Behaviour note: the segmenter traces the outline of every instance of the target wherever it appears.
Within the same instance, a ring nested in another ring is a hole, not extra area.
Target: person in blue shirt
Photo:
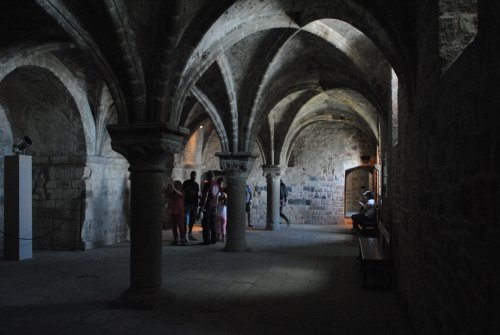
[[[281,217],[286,221],[287,225],[290,225],[290,221],[288,217],[283,213],[283,208],[286,206],[288,194],[286,187],[286,186],[282,180],[280,180],[280,207],[279,211],[280,213],[280,217]]]
[[[248,185],[247,184],[245,188],[246,204],[246,209],[247,217],[248,227],[253,227],[252,223],[251,222],[251,213],[252,195],[252,190],[250,186]]]

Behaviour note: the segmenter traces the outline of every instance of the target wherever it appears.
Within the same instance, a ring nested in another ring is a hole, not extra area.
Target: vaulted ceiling
[[[77,58],[81,71],[99,75],[111,93],[120,123],[154,122],[161,121],[193,131],[209,118],[225,152],[251,152],[258,142],[265,164],[283,164],[287,159],[290,146],[301,129],[313,122],[345,122],[354,125],[378,141],[380,123],[386,123],[391,112],[392,70],[396,73],[404,89],[411,85],[413,59],[409,57],[413,42],[407,36],[413,25],[408,1],[403,8],[399,1],[329,0],[305,1],[283,0],[198,1],[124,0],[5,0],[0,3],[0,46],[4,54],[24,45],[34,46],[49,43],[69,43],[75,47],[52,51],[61,59],[70,63]]]

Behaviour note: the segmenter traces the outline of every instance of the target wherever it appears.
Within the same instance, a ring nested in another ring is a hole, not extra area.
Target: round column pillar
[[[220,164],[221,168],[224,172],[226,181],[228,187],[227,214],[227,239],[224,251],[246,251],[248,248],[245,236],[246,232],[245,189],[246,182],[256,157],[248,152],[243,152],[239,153],[216,153],[220,160]]]
[[[175,300],[175,295],[162,287],[162,225],[164,201],[163,187],[166,174],[171,175],[174,163],[174,154],[180,151],[182,139],[187,133],[183,128],[172,127],[164,123],[146,123],[148,124],[118,125],[108,125],[108,131],[112,139],[111,144],[112,148],[124,156],[130,164],[131,197],[130,202],[131,223],[130,230],[131,241],[130,246],[130,287],[113,303],[117,306],[132,308],[150,308],[166,306]]]
[[[263,174],[266,178],[267,184],[267,201],[266,230],[279,230],[280,228],[279,197],[280,191],[280,179],[282,172],[282,167],[275,165],[262,165]]]

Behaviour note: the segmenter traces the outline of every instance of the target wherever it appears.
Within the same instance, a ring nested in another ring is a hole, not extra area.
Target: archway
[[[37,249],[80,249],[80,235],[82,210],[81,195],[85,195],[85,188],[82,179],[87,152],[87,145],[84,128],[78,108],[71,94],[58,78],[49,70],[36,66],[22,66],[15,69],[0,82],[0,103],[4,108],[6,116],[10,124],[14,141],[27,134],[33,141],[33,145],[26,152],[33,156],[33,234],[35,238],[32,245]]]
[[[345,171],[344,209],[344,214],[347,219],[352,215],[358,212],[361,205],[359,201],[364,201],[362,194],[366,191],[372,191],[376,196],[377,184],[376,171],[375,167],[370,165],[371,166],[359,166]]]

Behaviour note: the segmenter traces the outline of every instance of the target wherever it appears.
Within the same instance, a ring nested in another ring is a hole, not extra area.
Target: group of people
[[[171,184],[168,185],[165,191],[165,196],[167,200],[167,213],[169,217],[172,228],[174,240],[171,244],[175,245],[179,244],[184,246],[189,241],[194,241],[198,240],[192,235],[193,228],[196,218],[199,199],[199,185],[196,181],[196,171],[191,171],[190,178],[182,183],[178,180],[176,180]]]
[[[227,237],[226,227],[227,223],[227,193],[223,186],[223,178],[214,179],[214,174],[211,170],[207,174],[207,178],[203,185],[200,194],[200,187],[196,180],[197,174],[195,170],[190,173],[190,179],[186,180],[182,183],[177,179],[165,189],[165,196],[167,200],[168,214],[172,226],[173,238],[172,245],[186,245],[187,242],[198,241],[193,235],[193,228],[196,221],[201,219],[203,241],[199,244],[206,245],[213,244],[219,241],[226,241]],[[289,226],[290,221],[283,212],[283,208],[286,206],[288,195],[286,186],[281,180],[280,185],[280,215],[286,222]],[[245,201],[248,227],[253,227],[251,219],[252,190],[250,186],[246,184],[245,191]]]
[[[225,241],[226,237],[227,209],[227,195],[222,186],[223,178],[219,178],[214,182],[214,173],[210,171],[207,175],[207,180],[203,185],[198,212],[198,217],[201,217],[202,223],[202,231],[203,241],[199,244],[206,245],[213,244],[220,240]]]
[[[214,175],[212,171],[208,171],[207,179],[204,183],[200,194],[200,187],[196,180],[197,175],[196,171],[192,171],[189,179],[182,183],[177,179],[165,189],[165,196],[167,200],[167,212],[172,226],[172,230],[174,239],[172,245],[185,245],[189,241],[198,241],[193,235],[193,228],[196,221],[201,219],[203,241],[199,244],[206,245],[213,244],[219,241],[226,241],[227,237],[226,227],[227,223],[227,194],[222,184],[223,178],[214,179]],[[252,197],[252,193],[250,188],[247,184],[247,203],[248,226],[253,227],[250,218],[250,208]]]
[[[186,245],[187,241],[198,241],[193,235],[193,227],[197,219],[201,220],[203,241],[199,244],[206,245],[213,244],[219,241],[226,241],[227,237],[226,229],[227,221],[227,194],[222,186],[223,178],[214,179],[213,171],[209,171],[200,196],[200,187],[196,180],[196,171],[192,171],[189,179],[182,183],[177,179],[164,190],[168,205],[168,210],[174,238],[172,244]],[[374,224],[376,216],[376,208],[374,194],[370,191],[363,192],[366,202],[360,202],[361,208],[357,214],[352,215],[353,233],[357,233],[361,229]],[[282,212],[288,201],[288,193],[286,185],[280,180],[280,216],[289,225],[291,220]],[[245,186],[245,197],[247,220],[248,227],[253,227],[251,220],[252,191],[250,185]]]

